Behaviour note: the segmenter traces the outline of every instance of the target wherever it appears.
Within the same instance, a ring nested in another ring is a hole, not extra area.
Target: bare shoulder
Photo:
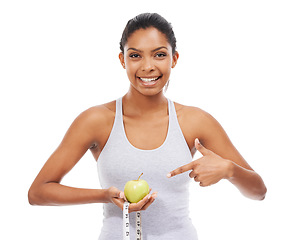
[[[80,114],[78,116],[73,122],[68,131],[65,139],[68,139],[85,143],[85,145],[93,147],[96,146],[103,146],[105,143],[111,131],[115,117],[115,111],[116,113],[115,105],[115,101],[108,103],[91,107]]]
[[[107,103],[91,107],[84,111],[78,116],[76,120],[89,124],[93,123],[95,125],[99,125],[97,124],[107,122],[110,120],[115,117],[116,108],[115,105],[115,101],[113,101],[108,103]]]
[[[192,106],[188,106],[177,103],[175,103],[175,107],[177,115],[179,121],[184,121],[184,123],[190,125],[190,123],[202,122],[203,123],[208,121],[212,121],[214,118],[207,112],[200,108]]]
[[[179,124],[185,138],[190,148],[192,149],[194,145],[194,142],[195,138],[203,139],[208,135],[208,131],[214,131],[214,129],[219,128],[219,124],[212,115],[200,108],[192,106],[188,106],[177,103],[174,103],[176,111]]]

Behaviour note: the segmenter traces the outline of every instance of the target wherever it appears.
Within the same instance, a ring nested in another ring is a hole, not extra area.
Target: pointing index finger
[[[193,169],[194,163],[195,162],[191,162],[191,163],[184,165],[174,170],[167,174],[168,179],[169,178],[177,175],[188,171]]]

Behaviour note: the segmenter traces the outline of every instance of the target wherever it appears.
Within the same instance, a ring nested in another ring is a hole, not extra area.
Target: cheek
[[[160,71],[161,69],[162,74],[166,74],[170,75],[171,71],[171,63],[172,65],[171,61],[166,61],[164,62],[160,65],[159,66]]]
[[[168,58],[164,61],[163,60],[163,65],[165,65],[165,68],[168,70],[166,71],[171,71],[171,70],[173,59],[170,57]]]
[[[126,64],[125,66],[127,67],[125,68],[128,76],[134,76],[138,68],[136,65],[137,64],[132,63],[131,65],[129,62],[125,62]]]

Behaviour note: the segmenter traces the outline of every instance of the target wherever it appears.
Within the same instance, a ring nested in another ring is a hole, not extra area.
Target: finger
[[[189,175],[190,178],[195,178],[197,175],[196,171],[194,170],[190,172]]]
[[[204,156],[209,154],[211,151],[205,148],[200,142],[198,138],[196,138],[195,141],[195,146],[198,151]]]
[[[124,192],[123,192],[118,189],[114,187],[110,187],[109,189],[110,195],[111,197],[116,198],[121,198],[123,199],[125,197]]]
[[[143,207],[149,200],[151,197],[151,195],[149,194],[147,195],[143,198],[143,199],[136,203],[131,203],[129,207],[129,211],[131,212],[136,211],[140,211]]]
[[[119,198],[126,199],[125,196],[124,192],[120,191],[118,199]]]
[[[154,192],[151,196],[148,202],[143,206],[142,210],[146,210],[155,200],[157,197],[157,192]]]
[[[125,201],[123,199],[119,198],[113,198],[112,200],[114,204],[120,208],[122,210],[123,210],[123,206]]]
[[[124,191],[123,193],[123,197],[124,201],[128,201],[126,197]]]
[[[191,162],[191,163],[184,165],[174,170],[167,174],[168,179],[169,178],[185,172],[190,170],[193,169],[194,165],[194,162]]]
[[[194,181],[199,182],[199,175],[196,171],[192,171],[189,175],[190,178],[194,179]]]
[[[213,184],[210,184],[205,182],[201,182],[198,184],[202,187],[208,187],[212,185]]]
[[[197,171],[194,169],[194,170],[190,172],[189,177],[194,179],[194,181],[199,182],[198,175]]]
[[[199,181],[198,176],[197,174],[194,178],[195,183],[196,182],[200,182],[201,185],[200,179]]]

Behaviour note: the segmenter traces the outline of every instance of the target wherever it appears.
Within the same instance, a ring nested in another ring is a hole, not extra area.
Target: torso
[[[168,128],[168,118],[169,120],[167,109],[164,110],[156,116],[148,116],[138,117],[126,116],[124,113],[124,124],[126,135],[130,143],[137,148],[146,150],[155,149],[161,146],[166,139]],[[95,159],[97,160],[110,135],[115,117],[116,109],[116,101],[113,101],[97,107],[97,111],[101,111],[101,107],[103,107],[104,119],[102,124],[99,128],[99,136],[96,137],[96,141],[90,149]],[[190,150],[193,156],[195,151],[194,144],[194,140],[197,135],[195,134],[199,131],[197,127],[198,125],[196,121],[192,126],[191,119],[187,117],[190,116],[193,110],[194,115],[202,114],[202,110],[195,108],[186,106],[176,103],[174,103],[179,124]],[[150,131],[156,129],[158,131]]]
[[[168,100],[155,104],[150,104],[151,102],[142,103],[134,107],[133,102],[129,103],[120,98],[116,103],[116,115],[112,130],[102,152],[100,154],[97,162],[97,166],[100,184],[103,190],[115,185],[117,189],[124,189],[124,184],[129,180],[141,173],[144,173],[144,178],[152,189],[161,193],[157,198],[156,203],[143,213],[142,224],[146,230],[146,234],[145,238],[152,239],[170,239],[174,238],[179,239],[181,235],[186,239],[196,239],[196,232],[189,217],[189,187],[190,179],[186,174],[173,179],[167,179],[166,174],[173,169],[191,162],[192,157],[186,143],[179,125],[175,108],[172,102]],[[111,204],[104,204],[104,225],[102,229],[100,239],[122,239],[121,231],[112,227],[122,225],[122,212],[118,207]],[[131,239],[135,239],[135,214],[130,214],[130,235]],[[165,221],[173,218],[173,222]],[[152,132],[157,132],[154,136]],[[174,230],[177,225],[177,231]],[[171,199],[174,194],[176,196]],[[108,234],[111,230],[112,234]]]

